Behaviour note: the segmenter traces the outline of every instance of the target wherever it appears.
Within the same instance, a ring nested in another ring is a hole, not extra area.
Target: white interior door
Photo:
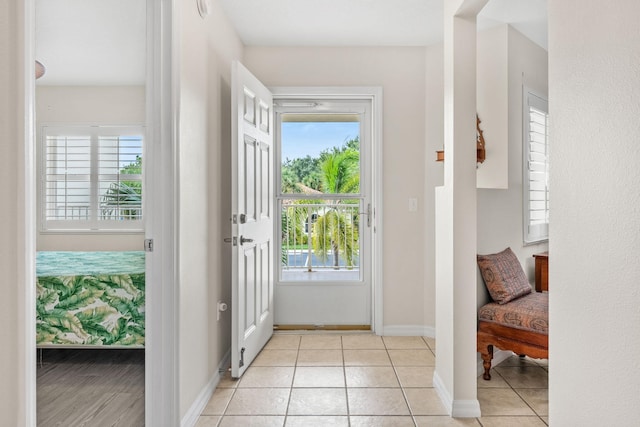
[[[233,122],[232,175],[232,233],[233,237],[232,312],[232,377],[240,377],[272,335],[273,331],[273,186],[273,104],[271,92],[241,64],[237,61],[232,64],[232,118]]]

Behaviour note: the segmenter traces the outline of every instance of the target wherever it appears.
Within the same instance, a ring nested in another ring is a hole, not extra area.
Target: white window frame
[[[548,104],[547,99],[529,88],[523,86],[523,239],[525,244],[532,244],[547,241],[549,236],[549,144],[548,131],[549,127]],[[537,162],[532,162],[531,139],[531,108],[545,114],[544,147],[543,159],[538,158]],[[538,202],[544,204],[544,220],[532,221],[531,216],[534,209],[531,205],[530,191],[535,184],[540,185],[540,181],[531,179],[531,173],[535,171],[544,173],[544,192],[543,199]]]
[[[90,152],[91,164],[89,178],[91,188],[91,195],[88,210],[97,212],[99,203],[98,182],[106,177],[98,174],[99,163],[98,154],[100,137],[109,136],[142,136],[142,155],[144,159],[145,136],[144,127],[140,125],[113,126],[99,125],[43,125],[40,132],[41,140],[39,147],[40,154],[38,195],[40,223],[41,232],[46,233],[68,232],[79,233],[98,233],[102,232],[115,233],[144,233],[145,226],[144,214],[145,208],[144,203],[144,161],[143,165],[143,173],[139,175],[117,175],[121,179],[140,180],[142,184],[142,218],[133,220],[116,220],[100,219],[91,213],[87,219],[47,219],[47,138],[51,136],[90,136]]]

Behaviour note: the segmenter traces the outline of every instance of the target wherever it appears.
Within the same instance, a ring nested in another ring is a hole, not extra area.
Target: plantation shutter
[[[534,242],[548,239],[549,215],[549,154],[548,131],[548,102],[544,99],[529,92],[526,92],[525,100],[524,135],[525,142],[524,147],[524,202],[524,238],[525,242]]]
[[[105,135],[98,137],[99,154],[98,159],[98,186],[100,198],[100,211],[99,220],[142,220],[142,207],[141,203],[142,181],[141,171],[137,171],[135,166],[142,157],[142,139],[138,136]]]
[[[143,135],[141,127],[89,126],[76,126],[74,127],[43,127],[43,168],[41,190],[43,230],[142,230],[142,171]]]
[[[81,135],[46,135],[45,142],[45,214],[47,221],[58,220],[90,220],[91,178],[91,134]]]

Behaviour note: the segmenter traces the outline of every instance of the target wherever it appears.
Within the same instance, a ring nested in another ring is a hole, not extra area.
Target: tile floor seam
[[[411,419],[412,424],[417,427],[421,425],[420,422],[429,422],[430,417],[438,417],[435,415],[425,414],[420,416],[416,415],[410,405],[409,400],[408,390],[415,389],[433,388],[431,382],[431,387],[425,387],[421,386],[426,378],[421,379],[416,386],[404,386],[400,380],[399,368],[424,368],[425,366],[411,364],[407,366],[397,366],[391,358],[391,354],[390,350],[417,350],[410,348],[404,348],[404,345],[412,345],[393,339],[389,344],[381,337],[384,348],[393,370],[394,378],[397,384],[394,388],[386,386],[382,388],[393,389],[400,388],[404,402],[408,410],[407,420]],[[495,379],[500,379],[501,383],[495,387],[478,387],[478,391],[483,390],[511,390],[523,405],[531,411],[531,415],[513,415],[499,414],[486,416],[490,418],[507,419],[514,417],[521,417],[529,419],[537,419],[544,425],[549,425],[544,419],[524,397],[525,391],[533,390],[538,391],[548,390],[548,387],[521,387],[517,390],[498,370],[494,370]],[[346,425],[352,426],[352,419],[359,416],[364,417],[381,417],[386,418],[392,416],[387,414],[381,415],[352,414],[352,409],[349,403],[349,389],[358,389],[373,390],[381,388],[373,386],[355,387],[349,387],[347,380],[347,370],[344,343],[344,336],[340,335],[340,348],[342,376],[344,383],[344,387],[337,387],[343,389],[344,395],[346,402]],[[285,411],[282,421],[285,426],[288,421],[292,421],[293,414],[289,414],[295,382],[296,375],[300,374],[298,363],[300,359],[300,351],[302,347],[302,338],[298,337],[296,356],[293,368],[293,376],[290,384],[287,388],[289,393]],[[229,398],[224,407],[223,413],[218,420],[216,425],[221,426],[225,417],[232,417],[227,412],[232,401],[238,392],[238,387],[232,387],[233,389]],[[356,339],[351,341],[352,350],[368,350],[371,345],[366,342],[360,346]],[[547,365],[539,364],[534,361],[530,367],[537,367],[548,373]],[[480,417],[474,419],[477,426],[484,427],[490,424],[483,423]],[[238,416],[270,416],[274,414],[235,414]],[[435,352],[424,337],[421,338],[435,358]],[[368,365],[369,361],[363,365],[355,365],[354,367],[370,368],[375,366]],[[535,403],[539,410],[545,409],[541,404]],[[402,358],[396,362],[401,363],[406,363]],[[516,368],[520,366],[505,366],[503,367]],[[479,376],[477,384],[481,384],[481,379]],[[316,416],[309,414],[310,418]],[[307,416],[307,414],[301,415],[299,416]],[[391,347],[400,347],[398,348],[389,348]],[[327,366],[336,366],[329,364]],[[436,368],[431,366],[428,368]],[[353,344],[354,340],[357,343]]]
[[[298,361],[300,353],[301,341],[301,337],[299,337],[297,350],[296,354],[296,358],[294,362],[294,367],[292,376],[291,385],[289,389],[289,393],[283,421],[283,426],[286,426],[287,422],[287,419],[289,412],[293,390],[296,374],[298,367]]]
[[[513,388],[512,389],[525,403],[539,419],[541,416],[525,398],[519,393],[517,389]],[[526,389],[529,390],[533,390],[531,389]]]

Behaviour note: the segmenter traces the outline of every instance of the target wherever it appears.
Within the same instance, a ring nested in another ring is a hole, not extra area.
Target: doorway
[[[149,163],[146,154],[146,67],[147,49],[146,0],[137,0],[124,3],[101,0],[83,3],[61,0],[35,1],[35,55],[42,67],[36,77],[35,93],[37,202],[36,253],[36,343],[40,357],[37,369],[37,425],[92,423],[96,425],[112,424],[124,419],[134,424],[143,424],[145,416],[145,254],[144,250],[146,185],[143,173]],[[116,372],[128,372],[123,378]]]
[[[373,163],[379,158],[377,124],[374,119],[375,97],[358,95],[337,94],[335,89],[325,88],[303,89],[274,89],[276,151],[275,208],[274,234],[278,236],[274,269],[274,323],[278,329],[375,329],[374,319],[380,318],[381,299],[375,298],[379,283],[374,261],[379,254],[377,243],[381,224],[376,217],[381,196],[377,182],[379,173]]]

